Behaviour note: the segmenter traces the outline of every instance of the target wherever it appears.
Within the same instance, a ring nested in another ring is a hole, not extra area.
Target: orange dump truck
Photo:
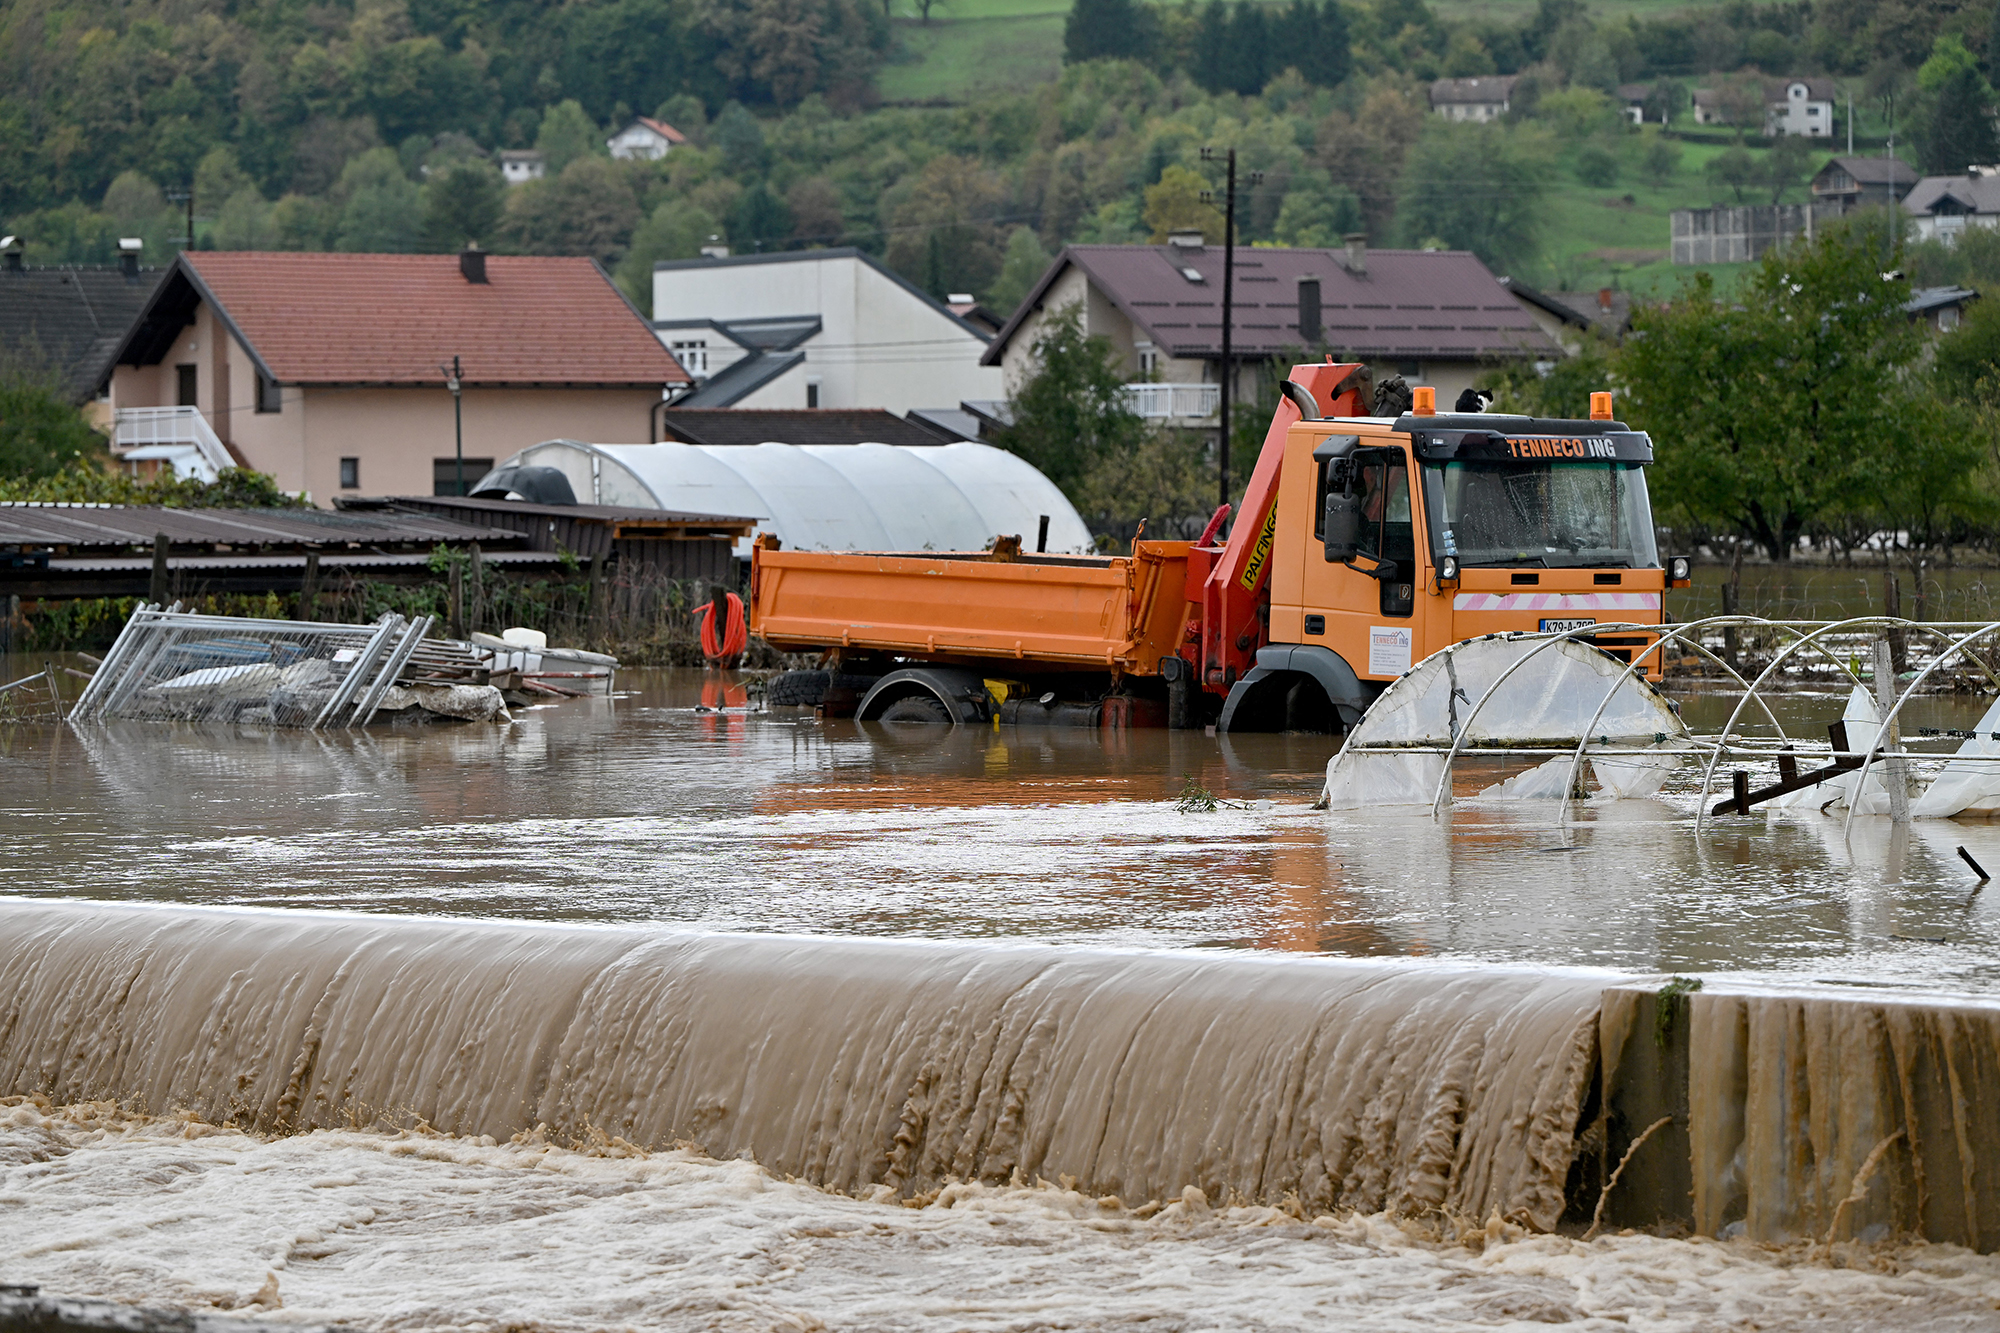
[[[1614,420],[1543,420],[1516,416],[1428,414],[1428,390],[1417,389],[1417,411],[1395,418],[1366,416],[1373,384],[1364,365],[1294,366],[1227,542],[1196,541],[1136,541],[1131,555],[1081,556],[1025,553],[1013,537],[980,554],[785,551],[768,535],[753,550],[750,630],[783,651],[825,651],[827,670],[773,681],[772,702],[810,702],[869,721],[938,723],[1040,722],[1342,732],[1392,679],[1447,643],[1494,632],[1660,624],[1664,589],[1686,578],[1685,561],[1661,566],[1644,477],[1652,442]],[[1653,640],[1644,630],[1618,629],[1592,638],[1600,649],[1628,661]]]

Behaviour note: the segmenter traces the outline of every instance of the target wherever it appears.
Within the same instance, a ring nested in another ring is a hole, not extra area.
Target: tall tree
[[[1105,457],[1132,449],[1145,434],[1145,424],[1128,406],[1115,348],[1106,337],[1086,334],[1078,307],[1070,304],[1046,316],[1030,347],[1035,369],[1011,400],[1012,424],[999,435],[1000,446],[1027,459],[1068,493]]]
[[[472,241],[492,248],[503,208],[505,188],[500,176],[489,163],[477,160],[463,160],[432,174],[423,187],[422,229],[425,246],[434,252],[452,252]]]
[[[1954,34],[1937,38],[1930,57],[1917,72],[1920,101],[1916,130],[1919,150],[1926,170],[1937,175],[1963,172],[1969,165],[1988,165],[2000,158],[2000,140],[1996,140],[1994,121],[1994,93],[1962,39]]]
[[[1512,273],[1539,253],[1539,221],[1552,170],[1551,157],[1532,126],[1513,127],[1496,123],[1450,122],[1433,119],[1407,158],[1398,205],[1402,229],[1413,244],[1436,238],[1451,247],[1471,250],[1498,273]]]
[[[1064,58],[1068,64],[1106,58],[1144,59],[1151,56],[1158,25],[1150,5],[1140,5],[1131,0],[1076,0],[1064,25]]]
[[[1882,276],[1880,228],[1857,225],[1827,229],[1808,242],[1771,250],[1733,299],[1720,299],[1706,273],[1670,304],[1641,311],[1618,359],[1628,418],[1664,443],[1652,483],[1664,514],[1677,510],[1697,526],[1724,525],[1749,533],[1777,560],[1789,559],[1801,535],[1838,513],[1907,504],[1915,470],[1929,475],[1940,466],[1936,451],[1957,435],[1937,419],[1939,397],[1912,372],[1923,352],[1923,335],[1903,313],[1908,283]],[[1972,438],[1961,452],[1967,468],[1979,458],[1980,444]]]

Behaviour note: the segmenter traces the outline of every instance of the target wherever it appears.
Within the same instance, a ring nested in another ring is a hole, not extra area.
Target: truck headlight
[[[1671,585],[1686,585],[1691,582],[1691,557],[1671,557],[1668,566],[1668,580]]]

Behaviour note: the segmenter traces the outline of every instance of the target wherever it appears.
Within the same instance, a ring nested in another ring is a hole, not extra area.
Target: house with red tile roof
[[[1346,248],[1237,247],[1234,260],[1231,347],[1236,402],[1255,392],[1254,365],[1270,357],[1316,358],[1329,352],[1437,389],[1439,403],[1454,401],[1482,370],[1504,360],[1560,358],[1561,350],[1524,306],[1475,255],[1464,251],[1368,250],[1358,237]],[[1140,415],[1193,425],[1213,417],[1220,378],[1224,251],[1190,232],[1161,245],[1075,245],[1063,250],[989,345],[981,364],[1001,366],[1011,395],[1034,370],[1033,346],[1045,318],[1068,307],[1079,309],[1086,333],[1107,337],[1131,381],[1126,394]]]
[[[283,489],[307,491],[322,505],[343,494],[453,494],[459,481],[459,425],[449,378],[458,366],[465,482],[475,482],[494,461],[547,439],[652,440],[654,411],[691,380],[642,317],[591,258],[490,255],[471,249],[462,255],[194,251],[181,254],[121,341],[109,375],[115,451],[126,457],[168,460],[184,473],[205,474],[232,463],[272,474]]]
[[[640,116],[635,118],[623,129],[605,141],[612,158],[657,160],[665,156],[672,148],[686,143],[685,135],[671,125],[653,118]]]

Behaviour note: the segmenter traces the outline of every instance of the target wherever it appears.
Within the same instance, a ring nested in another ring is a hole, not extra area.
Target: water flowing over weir
[[[694,1139],[718,1157],[748,1152],[769,1169],[851,1191],[881,1184],[914,1194],[956,1179],[1059,1178],[1134,1202],[1176,1195],[1186,1186],[1273,1203],[1294,1192],[1306,1206],[1509,1215],[1547,1229],[1561,1216],[1574,1128],[1593,1072],[1598,996],[1608,976],[1239,955],[1140,953],[874,940],[671,934],[655,931],[16,901],[0,904],[0,1093],[41,1093],[55,1099],[124,1098],[273,1129],[421,1118],[442,1131],[505,1136],[540,1123],[577,1137],[594,1128],[648,1146]]]
[[[1671,990],[1617,973],[1226,953],[1123,952],[1024,945],[746,935],[13,899],[0,902],[0,1095],[41,1094],[58,1101],[113,1098],[274,1131],[388,1122],[504,1137],[539,1124],[578,1140],[598,1131],[656,1148],[681,1140],[841,1190],[921,1194],[954,1179],[1060,1178],[1136,1203],[1200,1186],[1211,1198],[1515,1220],[1542,1229],[1591,1216],[1610,1168],[1625,1163],[1602,1219],[1612,1225],[1672,1224],[1769,1240],[1906,1234],[1999,1250],[2000,1004],[1824,988]]]

